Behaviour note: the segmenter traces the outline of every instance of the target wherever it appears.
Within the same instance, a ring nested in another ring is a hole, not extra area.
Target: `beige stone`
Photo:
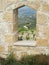
[[[40,35],[41,37],[43,37],[43,38],[48,38],[49,37],[49,26],[46,24],[46,25],[39,25],[39,26],[37,25],[37,29],[36,29],[37,32],[36,32],[36,34],[38,36]],[[40,34],[41,34],[41,35]]]
[[[5,12],[4,17],[3,15],[3,20],[6,22],[13,22],[13,14],[9,12]]]
[[[16,23],[14,24],[13,25],[13,32],[19,31],[17,30],[18,28],[18,24]]]
[[[13,12],[13,21],[18,24],[18,9],[14,9]]]
[[[26,5],[33,9],[38,10],[40,6],[40,4],[41,4],[39,0],[26,0],[30,2],[25,2],[25,6]]]
[[[2,54],[5,50],[5,47],[2,45],[0,45],[0,54],[2,51]]]
[[[24,49],[23,48],[22,46],[21,46],[15,46],[15,50],[19,51]]]
[[[8,5],[9,4],[19,1],[17,0],[6,0]]]
[[[8,52],[10,52],[11,54],[12,50],[12,46],[8,46]]]
[[[49,36],[49,26],[48,25],[44,25],[46,26],[43,28],[43,32],[48,38]]]
[[[18,35],[16,34],[13,35],[8,34],[4,35],[5,38],[5,42],[8,42],[6,43],[12,44],[18,40]]]
[[[41,12],[38,12],[37,15],[37,24],[43,24],[47,23],[48,19],[48,16],[45,14]]]
[[[42,3],[42,11],[47,13],[48,11],[49,13],[49,5],[44,3],[43,5]]]
[[[28,56],[27,55],[27,52],[21,52],[21,56],[24,57]]]
[[[17,30],[18,28],[18,24],[16,23],[12,23],[10,24],[9,22],[9,28],[8,26],[9,31],[8,32],[10,33],[13,32],[11,33],[16,32],[19,30]]]
[[[36,8],[36,10],[38,10],[40,6],[40,4],[41,4],[39,0],[35,1],[35,3],[36,4],[34,8]]]
[[[0,11],[4,10],[3,9],[3,2],[4,1],[0,0]]]
[[[48,39],[37,38],[37,46],[49,46],[48,41]]]
[[[0,16],[1,24],[0,22],[1,27],[0,25],[1,31],[0,29],[1,33],[0,35],[1,41],[2,43],[6,43],[9,44],[8,49],[9,52],[11,52],[13,48],[14,52],[17,51],[18,53],[18,57],[19,55],[19,54],[25,57],[27,55],[27,51],[29,53],[30,51],[32,55],[32,52],[34,54],[38,54],[38,52],[39,54],[38,49],[36,49],[36,47],[41,46],[49,46],[49,23],[48,25],[49,19],[49,13],[48,15],[49,11],[49,6],[48,2],[49,2],[48,0],[41,0],[43,1],[39,0],[25,0],[27,1],[23,0],[0,0],[0,11],[3,11],[1,12],[0,13],[1,13]],[[18,41],[18,31],[17,33],[18,29],[18,8],[22,7],[23,6],[25,5],[33,9],[37,10],[37,21],[36,19],[37,23],[36,21],[37,25],[36,29],[37,31],[37,38],[36,36],[37,46],[35,47],[30,47],[18,46],[14,46],[14,48],[11,46],[15,44],[14,43]],[[0,53],[4,52],[4,46],[2,46],[4,45],[0,46]],[[2,23],[4,25],[2,29]],[[42,33],[41,37],[40,34],[38,33]],[[5,26],[5,21],[7,24]],[[41,48],[40,50],[39,50],[41,53]],[[44,50],[46,49],[42,49],[42,50]],[[4,20],[4,23],[1,22],[3,22]],[[16,55],[17,57],[17,52]],[[4,31],[4,35],[3,33]],[[2,33],[2,37],[1,35]],[[5,39],[2,39],[3,38]]]

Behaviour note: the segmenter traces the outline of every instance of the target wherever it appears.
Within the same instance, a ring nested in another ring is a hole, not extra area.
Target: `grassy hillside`
[[[36,11],[26,6],[23,7],[19,9],[18,10],[18,14],[19,12],[18,17],[18,23],[19,21],[18,26],[20,30],[21,27],[21,29],[25,27],[23,26],[26,26],[30,29],[35,29],[36,27]]]
[[[18,10],[18,29],[19,35],[18,40],[27,40],[25,39],[30,40],[34,40],[32,39],[36,40],[35,36],[36,38],[35,33],[36,35],[36,11],[26,6],[23,7],[19,9]]]

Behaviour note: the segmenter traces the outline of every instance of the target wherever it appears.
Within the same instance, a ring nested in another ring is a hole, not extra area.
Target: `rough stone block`
[[[37,28],[37,36],[39,32],[43,34],[43,36],[48,38],[49,36],[49,25],[47,24],[43,24],[45,25],[37,25],[36,30]]]
[[[49,26],[48,25],[44,25],[46,26],[43,28],[43,33],[47,36],[49,37]]]
[[[15,0],[6,0],[7,2],[7,4],[13,3]]]
[[[18,28],[18,24],[16,23],[12,23],[10,24],[10,23],[5,26],[6,27],[7,27],[7,29],[9,33],[19,31],[17,30]],[[6,28],[5,28],[5,29],[6,29]]]
[[[10,44],[8,45],[15,43],[18,39],[18,35],[17,34],[9,35],[11,34],[6,34],[4,35],[5,39],[5,42],[8,43]]]
[[[45,14],[41,12],[37,12],[37,24],[42,24],[42,25],[46,23],[47,23],[48,19],[48,16]]]
[[[21,52],[21,56],[23,57],[27,56],[27,52]]]
[[[39,31],[43,32],[43,29],[44,25],[40,25],[38,24],[37,23],[36,28],[37,34]]]
[[[8,46],[8,52],[12,53],[10,52],[14,51],[12,50],[12,46]]]
[[[3,33],[3,34],[8,33],[12,33],[18,31],[17,28],[18,30],[18,25],[19,24],[15,23],[3,22],[2,24],[1,22],[0,29],[0,33]],[[3,32],[3,31],[4,31],[5,32]]]
[[[3,53],[5,51],[5,47],[2,45],[0,45],[0,53]]]
[[[9,12],[5,12],[3,16],[3,20],[6,22],[13,22],[13,14]]]
[[[34,2],[35,6],[34,8],[36,8],[36,10],[40,7],[40,3],[41,4],[39,0],[37,0]]]
[[[18,51],[22,50],[21,51],[24,49],[23,48],[22,46],[14,46],[14,49]]]
[[[49,46],[48,41],[48,39],[37,38],[37,46]]]
[[[4,1],[0,0],[0,11],[3,11],[3,2]]]
[[[42,5],[42,11],[47,13],[48,11],[49,13],[49,5],[45,3],[43,4]]]
[[[18,23],[14,23],[16,24],[13,24],[12,29],[13,27],[13,32],[19,31],[18,30]]]

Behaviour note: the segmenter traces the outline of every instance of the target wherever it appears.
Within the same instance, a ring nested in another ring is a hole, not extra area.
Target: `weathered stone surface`
[[[48,19],[48,17],[45,13],[41,12],[37,12],[37,24],[42,24],[42,25],[46,23],[47,23]]]
[[[12,50],[12,46],[8,46],[8,52],[10,52],[11,54]]]
[[[13,25],[13,32],[16,32],[18,28],[18,24],[16,23],[14,24]]]
[[[27,56],[27,52],[21,52],[21,56],[23,57]]]
[[[49,54],[49,47],[46,47],[46,46],[45,47],[44,46],[40,46],[40,47],[39,46],[36,46],[36,47],[31,47],[30,45],[29,47],[27,46],[26,48],[25,46],[18,46],[17,45],[15,46],[13,45],[13,47],[14,47],[13,50],[15,50],[14,53],[16,55],[17,58],[21,58],[22,56],[25,57],[27,55]],[[24,48],[20,50],[19,47],[21,48]],[[16,46],[17,48],[15,48]],[[26,49],[24,50],[24,49]],[[14,48],[15,48],[15,49]],[[26,50],[26,51],[25,50]]]
[[[16,47],[16,45],[14,49],[18,51],[24,50],[22,49],[24,48],[20,46]]]
[[[10,45],[5,47],[8,47],[8,50],[5,50],[10,52],[12,49],[16,51],[17,51],[16,57],[17,55],[17,58],[19,54],[23,56],[26,56],[28,54],[26,53],[31,54],[40,54],[41,52],[45,53],[44,52],[46,53],[49,52],[44,49],[46,48],[43,49],[42,47],[39,51],[39,48],[33,47],[25,47],[19,46],[21,47],[15,47],[15,45],[13,49],[13,46],[9,46],[12,45],[17,41],[18,41],[18,8],[19,8],[25,5],[33,9],[37,10],[37,28],[36,26],[37,31],[37,35],[36,39],[37,43],[37,46],[49,46],[49,0],[41,0],[43,1],[39,0],[25,0],[27,1],[23,0],[7,0],[3,1],[5,0],[0,0],[0,41],[1,39],[0,43],[2,43],[4,44],[5,43]],[[1,44],[0,48],[1,52],[4,51],[4,47],[1,45],[3,44]],[[2,14],[1,12],[2,10]]]
[[[18,37],[17,32],[16,34],[10,35],[11,34],[6,34],[4,35],[5,39],[5,42],[8,43],[10,44],[8,45],[12,44],[18,40]]]
[[[37,38],[37,42],[38,44],[36,45],[41,46],[49,46],[48,41],[48,39]]]
[[[38,10],[38,9],[40,6],[40,1],[34,1],[36,2],[32,1],[32,2],[27,3],[29,2],[25,2],[25,5],[33,9]]]
[[[37,34],[36,32],[37,36],[38,36],[42,38],[48,38],[49,36],[49,26],[47,25],[37,25]],[[47,32],[46,33],[46,31],[47,31]]]
[[[13,14],[9,12],[5,12],[3,18],[4,21],[7,22],[13,22]]]
[[[0,45],[0,53],[3,53],[5,51],[5,47],[2,45]]]
[[[4,22],[1,24],[0,22],[0,34],[4,34],[8,33],[9,34],[10,33],[11,34],[15,32],[17,32],[18,27],[17,23],[10,23],[6,22],[8,23]],[[3,33],[3,31],[4,31],[4,32]]]
[[[7,4],[11,4],[18,1],[19,0],[5,0]]]
[[[43,5],[42,3],[42,11],[48,13],[49,13],[49,5],[44,3]]]
[[[3,9],[3,2],[4,1],[0,0],[0,11],[4,10]]]
[[[49,26],[48,25],[44,25],[46,26],[42,29],[44,29],[43,33],[49,38]]]

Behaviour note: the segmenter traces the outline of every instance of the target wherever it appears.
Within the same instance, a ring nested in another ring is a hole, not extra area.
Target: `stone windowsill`
[[[36,46],[36,41],[30,40],[32,41],[28,41],[24,40],[25,41],[16,41],[18,42],[14,43],[14,46]]]

